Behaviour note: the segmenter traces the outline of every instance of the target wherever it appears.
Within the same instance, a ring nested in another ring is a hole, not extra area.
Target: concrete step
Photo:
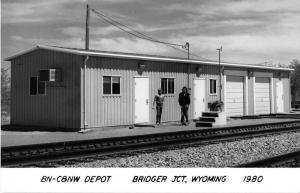
[[[195,125],[197,127],[212,127],[213,126],[213,122],[198,121],[197,121]]]
[[[201,117],[200,116],[199,121],[210,122],[216,122],[216,117]]]
[[[202,112],[202,117],[219,117],[219,113],[217,112]]]

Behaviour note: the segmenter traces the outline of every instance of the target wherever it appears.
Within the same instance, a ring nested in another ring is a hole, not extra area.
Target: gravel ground
[[[149,153],[145,153],[124,157],[112,158],[81,163],[72,164],[58,167],[175,167],[227,167],[275,156],[293,151],[300,147],[300,132],[294,132],[285,134],[269,136],[232,142],[222,143],[203,146],[197,146],[178,149],[174,149]]]

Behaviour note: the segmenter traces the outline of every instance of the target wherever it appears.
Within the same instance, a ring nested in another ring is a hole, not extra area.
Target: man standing
[[[159,94],[155,95],[153,103],[153,108],[154,110],[154,105],[156,102],[156,124],[160,124],[161,122],[161,117],[163,105],[164,99],[164,95],[163,97],[161,89],[158,89],[158,93]]]
[[[184,125],[188,125],[189,123],[188,114],[188,110],[190,103],[190,95],[187,91],[187,87],[183,87],[182,90],[182,91],[179,95],[179,103],[181,107],[181,124]],[[184,117],[186,120],[186,122],[184,122]]]

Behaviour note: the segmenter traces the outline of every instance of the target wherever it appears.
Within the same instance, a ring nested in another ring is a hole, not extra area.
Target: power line
[[[183,53],[187,54],[188,52],[177,47],[185,48],[184,47],[184,45],[173,43],[171,43],[155,39],[149,36],[131,28],[128,26],[117,21],[110,16],[105,15],[103,11],[95,10],[96,9],[91,9],[97,16],[105,21],[110,24],[113,25],[121,30],[130,34],[141,39],[147,40],[152,42],[164,44]],[[189,54],[194,57],[208,61],[216,62],[216,61],[209,59],[206,58],[190,52]],[[265,61],[267,62],[263,62],[255,64],[253,65],[261,65],[269,63],[273,63],[269,61]],[[225,62],[227,61],[222,61]]]
[[[188,53],[188,52],[178,48],[179,47],[184,48],[184,45],[166,42],[155,39],[151,37],[133,29],[124,24],[121,23],[115,20],[110,17],[105,15],[105,14],[95,10],[96,9],[91,9],[98,17],[102,19],[106,22],[120,29],[121,30],[130,34],[141,39],[147,40],[152,42],[164,44],[170,47],[186,54]],[[214,61],[195,54],[194,53],[190,53],[190,55],[195,56],[195,57],[210,61]],[[121,27],[122,26],[124,27]],[[124,29],[125,28],[127,29]],[[131,31],[128,31],[129,30]]]
[[[162,41],[158,40],[155,39],[149,36],[144,34],[129,27],[124,24],[123,24],[100,12],[95,10],[96,9],[90,9],[99,16],[103,18],[103,17],[118,24],[119,25],[120,25],[144,37],[146,37],[143,39],[147,39],[147,40],[159,43],[171,45],[176,46],[183,47],[184,45],[172,43]],[[115,26],[118,27],[120,26]]]
[[[108,23],[115,26],[116,27],[132,35],[141,39],[142,39],[158,43],[164,44],[178,50],[182,52],[187,53],[187,52],[178,48],[174,46],[173,45],[173,44],[166,43],[161,41],[157,41],[152,38],[151,39],[147,37],[147,38],[141,36],[131,32],[115,24],[113,21],[106,19],[106,16],[105,18],[101,16],[96,13],[96,15],[100,16],[101,18],[102,19]],[[132,28],[126,27],[127,28],[131,29]],[[182,47],[183,47],[183,45],[179,45]],[[176,43],[175,45],[177,45]]]
[[[132,35],[142,39],[148,40],[150,39],[145,38],[135,34],[136,33],[133,33],[115,24],[109,20],[105,18],[102,18],[103,20],[112,25],[122,30],[123,31],[128,33]]]

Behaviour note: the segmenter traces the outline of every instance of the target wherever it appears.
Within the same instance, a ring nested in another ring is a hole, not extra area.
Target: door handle
[[[147,98],[146,100],[146,104],[149,104],[149,100]]]

